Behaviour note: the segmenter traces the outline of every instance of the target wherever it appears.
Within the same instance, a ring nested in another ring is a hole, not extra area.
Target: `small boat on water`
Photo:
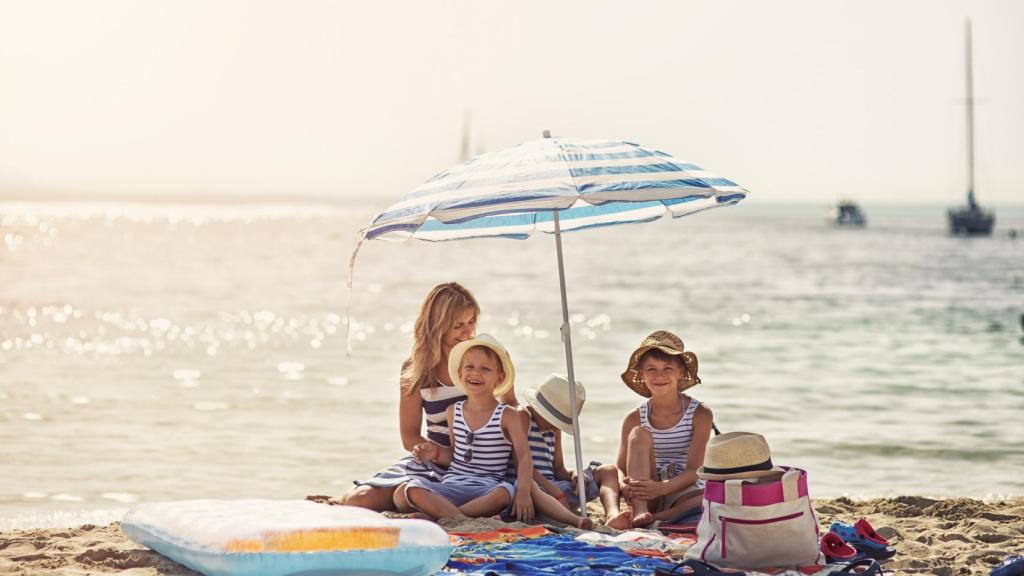
[[[862,210],[857,203],[850,200],[843,200],[831,208],[826,215],[827,222],[836,226],[845,227],[865,227],[867,220]]]
[[[950,208],[948,212],[948,217],[950,232],[957,235],[990,235],[993,227],[995,218],[992,211],[984,209],[976,202],[974,186],[974,173],[973,94],[971,22],[967,19],[965,32],[966,46],[966,111],[968,170],[967,202],[966,206]]]

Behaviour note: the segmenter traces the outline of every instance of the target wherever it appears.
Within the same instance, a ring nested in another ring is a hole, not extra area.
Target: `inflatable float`
[[[437,572],[447,563],[452,549],[447,533],[435,524],[423,520],[390,519],[369,510],[346,506],[329,506],[307,501],[240,500],[195,500],[138,504],[122,519],[121,529],[130,539],[207,576],[283,576],[309,574],[340,576],[370,573],[384,575],[423,576]]]

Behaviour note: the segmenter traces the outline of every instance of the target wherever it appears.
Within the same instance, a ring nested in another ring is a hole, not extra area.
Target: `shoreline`
[[[843,497],[832,499],[815,499],[813,503],[824,531],[833,520],[851,522],[863,516],[885,537],[894,541],[898,554],[882,566],[891,574],[988,575],[991,567],[1010,554],[1024,554],[1024,496],[989,502],[967,498],[932,499],[914,495],[858,501]],[[118,522],[103,526],[88,524],[72,528],[43,528],[0,531],[0,573],[26,573],[42,575],[69,574],[79,576],[95,573],[117,573],[130,570],[133,576],[192,576],[196,573],[130,541],[121,531]],[[600,506],[592,502],[589,509],[600,517]]]

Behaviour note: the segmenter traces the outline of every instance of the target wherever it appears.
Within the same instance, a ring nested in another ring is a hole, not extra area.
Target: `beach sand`
[[[814,501],[823,527],[833,520],[851,521],[864,516],[883,536],[893,540],[899,553],[883,565],[894,574],[988,575],[992,566],[1009,554],[1024,555],[1024,497],[990,504],[966,498],[936,500],[918,497],[899,497],[855,502],[844,498]],[[5,531],[0,533],[0,574],[77,575],[115,573],[139,576],[161,575],[184,576],[196,573],[128,540],[116,523],[104,526]],[[501,525],[496,520],[484,519],[447,527],[462,531],[489,530]],[[591,508],[600,515],[598,507]]]

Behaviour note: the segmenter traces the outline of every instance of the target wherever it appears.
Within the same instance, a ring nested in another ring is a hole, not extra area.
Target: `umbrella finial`
[[[543,138],[547,139],[550,138],[551,138],[551,134],[549,130],[545,129],[542,134]]]

